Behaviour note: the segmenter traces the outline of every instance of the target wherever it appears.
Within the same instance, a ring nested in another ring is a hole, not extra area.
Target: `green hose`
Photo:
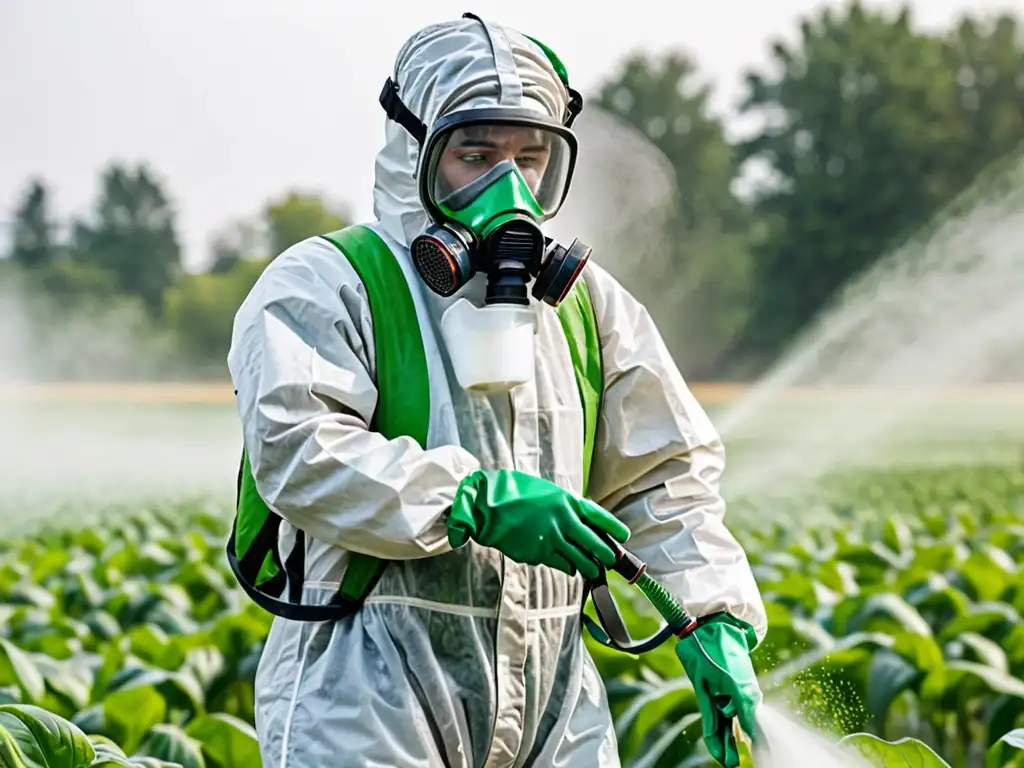
[[[655,608],[664,620],[671,626],[677,626],[686,620],[687,616],[684,610],[674,598],[658,583],[647,573],[643,573],[635,583]]]

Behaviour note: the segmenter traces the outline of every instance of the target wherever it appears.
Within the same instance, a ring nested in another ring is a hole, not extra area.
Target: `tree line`
[[[988,18],[967,13],[950,28],[929,33],[918,29],[908,6],[893,12],[869,10],[856,1],[821,11],[799,20],[796,42],[771,41],[769,66],[746,74],[741,116],[759,117],[760,128],[750,137],[731,142],[709,104],[714,91],[687,52],[638,53],[621,62],[589,98],[629,122],[660,149],[675,170],[680,193],[672,227],[670,262],[697,298],[688,313],[700,321],[688,335],[701,340],[676,352],[689,378],[751,377],[761,371],[844,283],[911,236],[993,162],[1017,150],[1024,135],[1024,45],[1019,18],[1006,14]],[[175,353],[222,376],[234,310],[273,255],[302,238],[345,225],[349,214],[312,193],[286,192],[249,221],[232,223],[215,241],[206,273],[184,273],[173,208],[154,172],[144,164],[134,167],[115,165],[105,171],[92,217],[57,232],[44,182],[31,181],[17,209],[8,263],[48,295],[65,303],[134,301],[151,323],[173,337]],[[738,195],[736,180],[751,161],[767,172],[750,194]]]

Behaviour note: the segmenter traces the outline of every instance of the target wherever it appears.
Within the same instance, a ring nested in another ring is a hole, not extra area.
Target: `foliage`
[[[746,335],[748,344],[770,358],[844,284],[920,228],[940,208],[965,188],[986,165],[1010,152],[1024,134],[1021,63],[1024,52],[1013,18],[1003,17],[991,28],[968,18],[953,32],[940,37],[916,31],[907,7],[892,16],[850,2],[841,13],[829,8],[801,23],[796,44],[773,43],[771,70],[748,75],[744,114],[764,121],[761,131],[741,145],[742,157],[767,163],[773,179],[756,194],[756,210],[766,226],[765,235],[755,244],[753,304]]]
[[[345,206],[334,206],[316,194],[292,189],[265,204],[258,216],[251,219],[245,218],[234,220],[215,236],[212,247],[213,257],[210,272],[216,274],[228,273],[242,260],[262,260],[275,258],[288,248],[306,238],[340,229],[351,223],[351,217]]]
[[[856,734],[843,738],[839,743],[854,750],[871,765],[880,768],[902,768],[906,767],[923,768],[949,768],[948,764],[926,746],[916,740],[904,739],[894,743],[886,742],[868,734]]]
[[[966,125],[966,140],[958,146],[956,155],[947,159],[951,167],[968,177],[978,173],[992,158],[1001,157],[1020,147],[1024,129],[1024,47],[1020,25],[1014,16],[1003,14],[987,21],[967,17],[944,37],[948,66],[956,72],[958,118]]]
[[[732,150],[725,137],[722,121],[710,113],[711,86],[697,82],[698,69],[694,61],[678,51],[657,57],[639,53],[629,56],[599,88],[597,102],[604,108],[624,118],[647,136],[666,156],[675,170],[680,191],[680,225],[686,231],[708,226],[734,228],[743,224],[743,211],[729,188],[734,172]]]
[[[201,510],[172,508],[160,513],[144,513],[102,530],[46,531],[34,538],[0,547],[0,703],[42,707],[55,717],[24,707],[13,711],[34,734],[46,729],[76,746],[83,761],[89,753],[83,735],[120,745],[128,755],[158,757],[192,768],[260,764],[252,723],[255,666],[270,623],[270,617],[241,598],[223,562],[224,521]],[[26,765],[35,767],[16,726],[0,714],[0,732],[20,743]],[[107,762],[60,763],[55,765],[157,765],[123,761],[109,744],[100,750]]]
[[[238,220],[214,241],[214,262],[207,273],[192,274],[181,271],[173,213],[163,188],[144,165],[131,172],[115,164],[104,171],[94,223],[76,222],[70,238],[60,238],[49,207],[49,192],[42,182],[32,181],[17,212],[9,264],[2,264],[10,274],[3,286],[12,297],[31,342],[24,355],[34,378],[151,378],[224,376],[234,314],[271,258],[302,239],[347,225],[345,209],[336,211],[314,194],[292,191],[268,203],[255,221]]]
[[[164,292],[176,279],[181,267],[181,254],[175,229],[175,212],[160,182],[144,164],[133,171],[118,165],[113,165],[102,174],[100,195],[92,222],[75,223],[72,246],[75,260],[99,269],[114,277],[118,287],[123,293],[139,297],[153,318],[159,316]]]
[[[239,259],[223,272],[187,275],[168,291],[165,304],[165,316],[167,325],[181,342],[183,351],[196,361],[216,361],[222,365],[230,346],[234,314],[269,262],[268,259]]]
[[[350,217],[346,210],[336,212],[319,197],[313,194],[291,191],[279,199],[268,204],[264,209],[263,218],[267,229],[269,249],[268,253],[272,256],[278,255],[289,247],[308,237],[333,231],[345,227]]]
[[[48,191],[40,180],[32,180],[28,185],[22,200],[15,213],[15,222],[10,257],[14,263],[29,269],[45,268],[55,260],[57,250],[55,225],[50,208]]]
[[[837,516],[818,527],[744,526],[741,533],[769,608],[769,634],[753,657],[766,692],[816,716],[812,724],[836,737],[863,732],[888,740],[919,739],[955,765],[965,765],[968,753],[1013,754],[1019,737],[1010,735],[1024,712],[1024,580],[1023,471],[978,467],[838,478],[821,496]],[[252,726],[254,671],[271,620],[239,591],[222,556],[227,520],[200,508],[170,506],[160,511],[143,511],[102,528],[46,529],[31,537],[0,544],[0,704],[39,706],[61,719],[50,731],[110,740],[135,760],[148,755],[190,766],[259,765]],[[624,764],[659,766],[704,759],[696,703],[669,643],[637,660],[587,641],[606,683]],[[635,637],[657,626],[636,592],[616,582],[617,598]],[[860,735],[848,742],[862,751],[890,750]],[[246,759],[227,757],[229,750],[243,750]],[[46,717],[32,709],[18,717]]]
[[[234,314],[269,262],[289,247],[307,238],[347,226],[347,213],[343,210],[336,212],[323,200],[314,194],[290,191],[265,206],[258,221],[238,220],[215,240],[215,260],[209,272],[185,276],[167,290],[164,315],[166,324],[181,342],[181,349],[193,363],[207,362],[216,365],[218,371],[224,371],[224,361],[230,346]]]
[[[691,376],[704,377],[720,369],[723,356],[746,321],[749,289],[748,213],[730,189],[735,173],[734,151],[726,139],[723,122],[710,112],[712,88],[697,80],[697,66],[689,57],[674,51],[659,57],[636,54],[628,58],[599,87],[596,102],[642,132],[665,156],[673,168],[679,190],[678,209],[673,224],[675,251],[664,258],[664,271],[646,275],[642,284],[636,275],[630,277],[630,288],[655,298],[669,286],[672,294],[652,303],[671,307],[671,320],[665,319],[669,342],[681,365]],[[685,343],[672,338],[672,327],[687,329],[697,325],[702,329],[699,336],[686,332]]]
[[[850,0],[842,8],[819,10],[799,21],[795,42],[771,42],[769,64],[748,74],[739,125],[754,129],[745,139],[733,139],[712,107],[714,88],[700,77],[699,65],[684,50],[632,54],[617,65],[587,99],[630,123],[651,141],[673,167],[680,192],[675,219],[666,235],[652,236],[660,263],[623,276],[628,288],[649,304],[667,342],[690,379],[755,376],[849,281],[927,226],[933,216],[991,164],[1019,147],[1024,131],[1024,48],[1019,21],[1008,13],[988,19],[966,14],[958,24],[936,32],[917,29],[907,8],[887,14]],[[93,302],[111,305],[126,297],[142,303],[150,319],[175,330],[183,350],[223,377],[224,339],[240,294],[251,284],[252,268],[237,268],[241,262],[265,262],[300,240],[350,223],[349,211],[307,191],[288,190],[218,234],[211,243],[207,271],[223,280],[183,274],[172,198],[149,167],[112,164],[104,170],[91,220],[57,224],[44,180],[30,179],[14,212],[9,259],[33,275],[33,284],[70,306]],[[768,179],[740,195],[760,175]]]
[[[780,697],[801,712],[813,714],[812,725],[838,736],[866,730],[885,739],[918,738],[955,765],[966,765],[967,755],[990,748],[1017,724],[1024,707],[1024,631],[1019,613],[1024,609],[1024,528],[1018,523],[1024,508],[1024,472],[995,468],[943,469],[836,479],[818,503],[830,499],[835,516],[816,528],[780,524],[745,531],[733,524],[749,554],[769,611],[769,632],[753,656],[766,696]],[[693,692],[681,675],[670,643],[636,660],[587,641],[606,681],[624,762],[654,766],[676,766],[696,749],[701,752],[699,715]],[[637,596],[625,594],[618,599],[634,637],[649,634],[658,626]],[[799,508],[814,509],[809,498]]]
[[[264,235],[259,222],[246,219],[238,219],[231,222],[214,235],[211,246],[211,263],[208,274],[223,274],[230,271],[240,260],[262,258],[267,252]]]

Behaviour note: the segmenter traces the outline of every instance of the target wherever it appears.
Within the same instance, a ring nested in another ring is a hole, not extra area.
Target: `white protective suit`
[[[583,580],[546,567],[522,565],[474,542],[452,552],[446,536],[446,512],[460,481],[475,468],[512,468],[540,476],[576,493],[581,492],[583,417],[568,350],[557,316],[548,305],[537,305],[536,380],[503,395],[471,395],[457,386],[438,327],[441,311],[461,295],[482,303],[485,276],[477,276],[450,300],[425,289],[412,266],[406,246],[427,222],[414,183],[419,145],[398,125],[389,121],[376,168],[374,228],[398,257],[413,294],[427,356],[432,403],[427,450],[407,438],[390,440],[367,429],[376,404],[373,328],[364,290],[344,255],[316,237],[289,248],[266,270],[237,313],[228,360],[255,482],[267,504],[282,517],[282,558],[291,550],[296,525],[308,534],[304,602],[325,602],[338,587],[350,550],[393,560],[361,611],[341,623],[317,624],[275,619],[257,672],[256,720],[264,768],[338,768],[342,766],[618,766],[617,746],[603,685],[583,643],[580,619]],[[633,532],[629,546],[693,616],[725,609],[765,633],[765,610],[744,553],[724,525],[719,483],[725,456],[718,434],[687,388],[647,311],[593,260],[585,271],[601,336],[605,383],[589,496],[618,516]],[[464,107],[529,106],[561,118],[568,94],[540,49],[514,30],[462,19],[425,28],[410,39],[398,54],[394,76],[405,104],[429,126],[443,113]]]

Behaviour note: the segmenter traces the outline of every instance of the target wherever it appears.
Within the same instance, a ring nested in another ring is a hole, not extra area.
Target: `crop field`
[[[5,490],[0,505],[0,768],[179,765],[183,768],[259,768],[253,724],[253,675],[271,618],[241,595],[223,557],[240,440],[229,389],[184,387],[177,390],[0,390],[0,480]],[[1024,721],[1024,392],[992,390],[947,395],[858,438],[859,462],[830,461],[825,479],[786,497],[773,515],[753,498],[736,498],[728,520],[750,555],[769,610],[769,636],[753,655],[764,690],[835,741],[848,734],[869,733],[891,743],[908,736],[929,746],[950,766],[1024,766],[1023,737],[999,741]],[[696,701],[669,643],[639,659],[602,648],[588,640],[611,701],[624,766],[713,766],[703,749]],[[797,392],[782,396],[726,441],[738,471],[814,444],[798,436],[844,412],[844,424],[863,423],[907,394]],[[620,583],[617,596],[635,638],[657,627],[640,596]],[[715,421],[727,414],[737,390],[694,387]],[[855,743],[877,765],[941,766],[926,757],[883,756],[866,737]]]

